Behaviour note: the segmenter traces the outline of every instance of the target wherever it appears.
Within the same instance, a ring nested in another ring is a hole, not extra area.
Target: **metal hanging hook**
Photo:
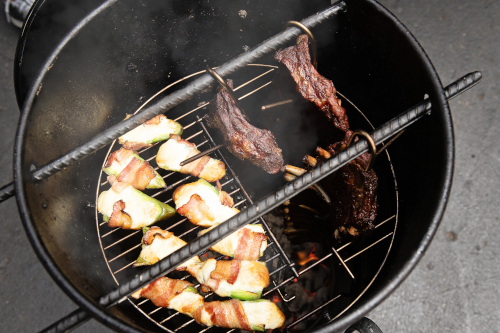
[[[234,92],[227,84],[223,78],[214,70],[207,65],[206,71],[209,74],[223,87],[232,99],[236,105],[237,108],[241,111],[244,116],[248,119],[247,115],[246,114],[240,104],[238,99],[235,97]]]
[[[365,171],[367,171],[371,170],[374,163],[375,158],[377,154],[376,145],[374,140],[373,139],[366,131],[362,130],[358,130],[354,131],[349,140],[346,147],[349,147],[353,141],[356,136],[362,136],[367,140],[369,147],[371,156]]]
[[[293,26],[294,26],[302,30],[304,33],[308,35],[311,44],[312,54],[312,61],[313,67],[317,69],[317,51],[316,42],[314,37],[310,30],[304,25],[301,23],[297,21],[288,21],[285,25],[286,27]]]

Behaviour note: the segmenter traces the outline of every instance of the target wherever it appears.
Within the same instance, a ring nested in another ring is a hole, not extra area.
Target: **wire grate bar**
[[[301,322],[322,309],[340,297],[342,295],[339,295],[337,296],[323,304],[307,314],[300,318],[294,322],[290,324],[286,327],[287,330]]]
[[[335,248],[332,247],[332,249],[343,266],[344,267],[351,277],[352,279],[356,278],[354,276],[348,267],[345,262],[338,253],[335,249]]]
[[[381,226],[392,219],[395,218],[395,214],[387,219],[381,222],[374,227],[375,229]],[[353,242],[349,242],[336,249],[337,253],[338,252],[345,248]]]
[[[246,94],[242,96],[239,98],[237,99],[240,100],[241,100],[251,95],[267,86],[273,82],[271,81],[267,83]]]
[[[104,238],[113,233],[119,230],[120,229],[116,228],[111,231],[107,233],[100,237],[103,238]],[[105,222],[103,222],[100,226],[104,225],[105,224],[107,223]]]
[[[140,232],[140,230],[138,230],[124,237],[108,246],[103,249],[106,250],[114,246],[136,234]]]
[[[112,262],[120,257],[137,248],[141,246],[141,244],[138,244],[129,249],[125,251],[113,258],[108,261],[108,262]]]
[[[185,113],[181,116],[173,120],[177,122],[178,121],[184,117],[210,104],[211,103],[207,102],[203,104],[190,111],[189,111],[186,113]]]
[[[133,265],[135,262],[132,262],[127,265],[118,270],[113,272],[115,274],[116,274]]]
[[[346,262],[352,259],[358,255],[362,253],[372,247],[385,239],[393,234],[393,231],[382,238],[368,246],[362,250],[353,255],[344,261]]]
[[[271,276],[280,271],[283,270],[283,269],[288,267],[289,266],[285,264],[285,265],[282,266],[270,273],[268,274]]]

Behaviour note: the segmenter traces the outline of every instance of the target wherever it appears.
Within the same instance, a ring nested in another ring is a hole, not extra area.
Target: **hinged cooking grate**
[[[397,199],[393,210],[386,213],[388,217],[378,224],[368,244],[356,245],[349,243],[337,248],[332,248],[331,252],[318,259],[312,264],[301,268],[286,254],[272,230],[275,226],[270,227],[263,217],[251,222],[263,224],[269,240],[267,249],[260,261],[265,261],[270,273],[270,285],[262,294],[262,298],[271,298],[286,303],[294,300],[295,295],[287,295],[283,288],[292,283],[316,266],[321,265],[334,258],[352,280],[356,278],[350,263],[363,256],[369,256],[371,248],[378,247],[378,251],[384,254],[374,276],[370,276],[356,295],[344,295],[340,293],[303,315],[287,322],[286,329],[291,329],[303,321],[319,312],[332,303],[339,303],[340,309],[335,309],[334,315],[329,314],[332,320],[348,309],[373,281],[383,263],[392,243],[397,220]],[[141,251],[142,232],[119,229],[110,229],[96,211],[97,230],[101,243],[102,251],[114,280],[118,284],[125,282],[140,271],[132,266]],[[185,328],[195,331],[203,332],[209,329],[197,325],[193,319],[169,309],[156,307],[147,299],[136,300],[129,298],[130,302],[141,312],[166,331],[175,332]],[[200,151],[217,146],[200,116],[206,109],[209,103],[202,102],[187,110],[182,110],[176,117],[168,116],[184,126],[183,138],[196,144]],[[226,165],[227,174],[221,181],[222,189],[227,192],[234,198],[236,207],[241,210],[252,204],[252,200],[220,150],[214,153],[216,158],[223,160]],[[277,67],[266,65],[251,64],[246,67],[246,71],[250,71],[252,78],[235,88],[234,92],[244,88],[250,90],[237,99],[241,100],[255,94],[258,98],[258,92],[271,84],[271,75]],[[167,182],[167,187],[156,191],[150,190],[144,191],[149,195],[172,206],[172,192],[181,184],[196,181],[195,177],[167,171],[154,167]],[[177,214],[173,217],[156,225],[171,232],[188,242],[195,237],[202,228],[191,224],[187,219]],[[143,149],[138,153],[155,167],[155,152],[159,146]],[[175,85],[205,72],[200,71],[168,86],[144,103],[138,111],[156,97]],[[174,272],[167,275],[173,278],[187,279],[199,289],[199,283],[187,273]],[[201,258],[211,257],[222,258],[225,257],[209,251],[199,254]],[[101,171],[97,195],[102,191],[101,187],[108,185],[102,178],[105,174]],[[211,293],[203,295],[209,301],[221,298]],[[111,152],[116,149],[112,143],[104,163]],[[393,169],[389,171],[393,178]]]

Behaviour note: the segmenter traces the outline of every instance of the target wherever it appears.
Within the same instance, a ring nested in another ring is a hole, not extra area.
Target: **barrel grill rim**
[[[439,115],[443,117],[446,142],[446,160],[443,183],[440,189],[440,199],[425,235],[412,255],[394,277],[384,283],[383,287],[365,303],[357,302],[352,309],[338,319],[316,330],[319,333],[337,331],[350,325],[372,309],[386,298],[402,283],[419,261],[430,243],[438,227],[445,210],[450,192],[454,165],[454,136],[451,115],[448,103],[444,95],[440,79],[429,58],[419,43],[406,27],[391,13],[384,7],[374,0],[364,0],[367,4],[390,20],[396,30],[407,37],[407,41],[411,44],[423,67],[427,69],[427,74],[432,85],[429,93],[434,109],[441,109]],[[57,46],[42,68],[30,90],[23,107],[16,136],[14,152],[14,179],[18,207],[23,226],[36,254],[52,278],[71,299],[95,318],[105,325],[113,329],[125,332],[145,332],[141,329],[137,329],[112,315],[93,300],[83,295],[65,276],[57,266],[44,245],[36,228],[28,207],[27,197],[24,187],[24,183],[33,181],[32,175],[22,172],[22,149],[28,125],[28,120],[37,90],[50,66],[56,58],[60,50],[90,22],[117,0],[108,0],[83,19]],[[349,0],[347,7],[349,11]]]

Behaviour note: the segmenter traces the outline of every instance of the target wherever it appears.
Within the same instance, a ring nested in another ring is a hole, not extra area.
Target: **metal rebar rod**
[[[4,201],[13,196],[14,196],[15,192],[15,187],[13,182],[10,183],[5,185],[1,188],[0,189],[0,203]]]
[[[267,213],[322,179],[326,177],[369,150],[367,140],[363,138],[332,157],[332,158],[311,170],[311,172],[305,174],[288,183],[275,192],[265,197],[229,219],[215,227],[208,232],[196,238],[192,242],[169,255],[127,282],[122,284],[108,294],[101,297],[98,304],[104,307],[111,307],[127,299],[127,297],[135,291],[145,286],[154,280],[172,271],[177,267],[199,253],[206,250],[219,241],[245,225]],[[429,99],[425,100],[382,125],[370,134],[376,144],[388,139],[429,113],[432,105]],[[453,97],[466,90],[481,80],[481,72],[473,72],[456,81],[447,87],[444,92],[447,98]],[[62,320],[76,326],[79,317],[85,320],[84,311],[80,310],[73,313]],[[62,324],[58,321],[43,332],[61,332]]]
[[[209,87],[214,81],[211,75],[205,74],[187,86],[161,99],[157,102],[141,111],[135,115],[115,125],[96,136],[88,142],[72,150],[68,153],[62,156],[42,167],[33,173],[34,179],[39,180],[44,179],[92,153],[102,148],[120,136],[128,132],[152,118],[171,109],[177,105],[191,98],[196,94]],[[220,76],[224,77],[234,72],[240,68],[252,62],[266,54],[276,49],[301,33],[301,29],[294,27],[290,27],[282,32],[266,40],[251,50],[240,55],[227,62],[218,68],[217,72]],[[319,24],[345,8],[345,3],[341,1],[326,9],[305,19],[301,23],[306,27],[311,28]]]

